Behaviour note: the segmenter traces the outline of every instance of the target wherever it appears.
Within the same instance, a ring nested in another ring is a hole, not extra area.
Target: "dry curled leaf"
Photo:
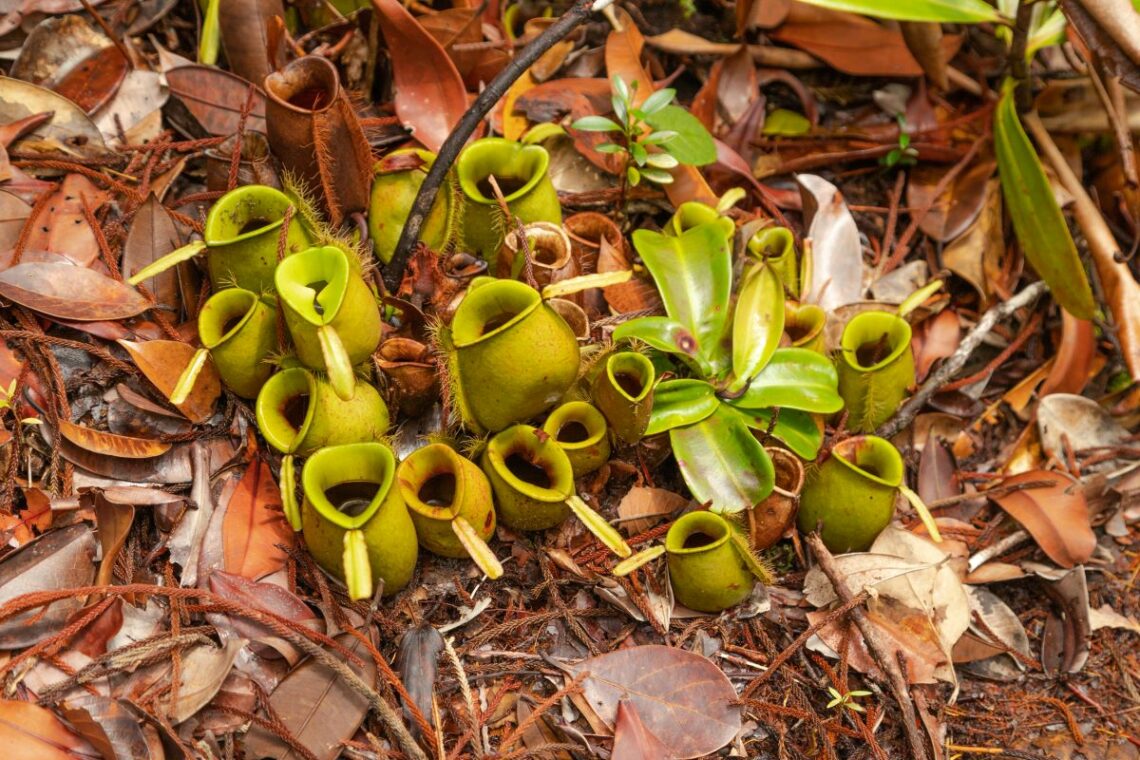
[[[88,451],[108,456],[131,459],[145,459],[159,456],[170,450],[172,444],[164,442],[115,434],[97,430],[61,420],[59,424],[60,434],[70,442]]]
[[[1096,538],[1090,526],[1089,510],[1080,484],[1057,473],[1034,469],[1008,478],[1002,482],[1003,487],[1044,480],[1052,485],[1009,491],[991,498],[1027,530],[1049,558],[1063,567],[1070,568],[1083,563],[1091,557],[1096,545]]]
[[[689,501],[683,497],[667,489],[634,486],[624,496],[618,506],[618,514],[628,535],[636,535],[649,529],[663,518],[683,508]]]
[[[0,700],[0,744],[6,757],[42,760],[97,760],[102,756],[92,745],[72,732],[64,723],[47,709],[26,701]]]
[[[254,461],[247,469],[227,506],[222,529],[223,544],[223,566],[226,572],[255,580],[284,567],[288,551],[294,544],[294,532],[284,517],[281,493],[268,465],[262,461]]]
[[[151,306],[139,292],[125,283],[111,278],[96,271],[67,262],[46,262],[42,263],[22,263],[0,272],[0,295],[39,313],[66,320],[83,321],[117,320],[135,316],[147,310]]]
[[[119,340],[118,344],[128,352],[141,372],[169,399],[183,371],[187,367],[195,353],[195,348],[189,344],[170,340],[154,340],[142,342]],[[192,422],[200,423],[212,416],[216,402],[221,393],[221,381],[212,360],[208,359],[197,379],[191,392],[185,401],[176,407]]]

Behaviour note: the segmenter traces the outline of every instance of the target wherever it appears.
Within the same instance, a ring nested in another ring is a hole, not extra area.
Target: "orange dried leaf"
[[[171,443],[110,433],[63,421],[58,424],[60,434],[69,441],[88,451],[109,456],[132,459],[144,459],[159,456],[170,450]]]
[[[222,528],[223,545],[223,567],[226,572],[255,580],[284,567],[286,556],[285,547],[292,547],[295,534],[283,516],[281,493],[266,463],[259,461],[249,465],[228,504]]]
[[[1096,545],[1096,538],[1091,527],[1088,507],[1080,485],[1057,473],[1040,470],[1032,470],[1005,479],[1001,485],[1008,486],[1035,481],[1049,481],[1053,484],[1048,487],[1022,489],[991,498],[1026,529],[1050,559],[1066,569],[1083,563],[1091,557]]]
[[[141,372],[169,399],[183,371],[190,362],[196,351],[190,344],[167,340],[154,340],[143,342],[119,340],[118,344],[125,349]],[[212,360],[208,360],[200,373],[190,394],[184,402],[177,407],[181,413],[194,423],[202,423],[212,416],[215,404],[221,393],[221,381]]]

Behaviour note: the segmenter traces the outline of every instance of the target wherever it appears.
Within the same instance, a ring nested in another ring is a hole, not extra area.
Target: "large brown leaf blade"
[[[618,706],[611,760],[668,760],[673,756],[666,746],[651,732],[644,725],[633,702],[628,700],[622,700]]]
[[[420,25],[399,0],[372,0],[383,35],[391,54],[395,92],[395,110],[402,123],[412,129],[414,138],[432,151],[437,152],[467,108],[467,94],[462,78],[451,59],[436,40]]]
[[[70,442],[88,451],[114,457],[132,459],[146,459],[159,456],[170,450],[172,444],[160,441],[115,434],[97,430],[61,420],[59,424],[60,434]]]
[[[226,572],[255,580],[284,567],[287,555],[285,551],[293,545],[294,533],[284,517],[280,490],[267,464],[260,460],[249,466],[228,504],[222,527],[223,545],[223,567]]]
[[[737,697],[735,690],[722,671],[705,657],[679,649],[658,645],[646,645],[620,650],[586,660],[573,667],[573,671],[588,673],[584,681],[584,695],[600,718],[612,725],[617,723],[618,705],[627,699],[636,709],[645,728],[669,748],[678,760],[700,757],[717,751],[735,737],[741,726],[740,708],[733,704]]]
[[[607,72],[611,80],[615,76],[619,76],[631,89],[632,103],[636,108],[656,89],[651,75],[641,62],[641,56],[645,41],[641,33],[629,15],[623,11],[618,11],[621,27],[610,32],[607,38],[604,54]],[[634,91],[634,82],[637,86]]]
[[[183,371],[189,364],[195,352],[194,346],[177,341],[165,340],[153,340],[142,342],[119,340],[118,344],[127,351],[141,372],[169,399]],[[221,393],[221,381],[212,360],[208,360],[200,373],[190,394],[184,402],[176,407],[190,420],[196,423],[205,422],[213,413],[215,404]]]
[[[922,208],[929,206],[929,210],[919,223],[919,229],[933,237],[946,243],[963,234],[980,214],[987,200],[987,187],[989,178],[993,176],[996,165],[994,161],[980,161],[962,172],[936,196],[935,191],[945,172],[944,167],[922,166],[915,169],[907,186],[907,203],[912,208]]]
[[[1096,538],[1090,526],[1088,506],[1080,485],[1055,472],[1035,470],[1013,476],[1003,481],[1003,487],[1036,481],[1050,481],[1052,486],[1037,488],[1025,488],[992,497],[995,502],[1021,524],[1030,534],[1049,558],[1063,567],[1070,568],[1089,560],[1096,546]]]
[[[250,92],[251,83],[234,74],[211,66],[188,65],[174,68],[166,72],[165,76],[172,95],[178,98],[205,129],[212,135],[223,136],[237,132],[240,116]],[[246,123],[246,129],[264,132],[266,128],[265,115],[265,94],[261,88],[254,86],[253,105]]]
[[[341,754],[342,742],[351,738],[363,720],[368,708],[367,700],[344,683],[338,675],[311,657],[290,673],[271,694],[270,703],[276,714],[290,729],[295,739],[319,760],[333,760]],[[245,742],[246,756],[275,758],[279,760],[300,760],[301,756],[278,737],[256,725],[248,734]],[[365,683],[374,684],[376,677],[375,666],[360,640],[349,634],[342,634],[336,640],[363,663],[363,668],[351,662],[346,663]],[[333,651],[332,655],[343,661],[341,653]]]
[[[22,595],[43,591],[53,591],[90,585],[95,576],[94,558],[96,553],[96,544],[92,530],[83,522],[45,534],[6,556],[0,564],[0,605]],[[57,601],[43,609],[33,610],[5,620],[0,626],[0,648],[9,649],[29,646],[56,632],[72,612],[80,607],[80,600],[70,598]]]
[[[96,577],[96,585],[109,585],[112,580],[115,561],[127,538],[135,515],[135,507],[131,505],[117,505],[98,495],[95,502],[95,509],[99,538],[102,549],[102,556]]]
[[[171,214],[152,192],[139,208],[133,218],[124,243],[121,266],[124,276],[130,276],[180,246],[181,240]],[[183,264],[141,282],[152,294],[157,303],[174,309],[176,313],[181,303],[178,285],[178,273]]]
[[[151,306],[138,291],[128,285],[93,270],[62,262],[46,263],[22,263],[0,272],[0,295],[39,313],[66,320],[79,321],[117,320],[135,316],[147,310]]]
[[[25,758],[39,760],[97,760],[101,757],[100,753],[86,741],[75,734],[51,712],[44,708],[26,701],[0,700],[0,745],[6,758]]]

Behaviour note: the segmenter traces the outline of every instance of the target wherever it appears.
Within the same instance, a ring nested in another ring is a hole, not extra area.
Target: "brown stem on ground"
[[[1019,113],[1024,113],[1032,108],[1032,95],[1029,85],[1029,62],[1026,57],[1028,41],[1032,17],[1035,5],[1028,0],[1024,0],[1019,4],[1013,31],[1013,35],[1009,55],[1010,74],[1016,81],[1015,102]]]
[[[862,634],[868,650],[887,677],[888,684],[897,701],[903,717],[903,727],[911,752],[911,756],[917,760],[927,760],[929,756],[926,744],[919,730],[916,712],[904,673],[896,659],[891,656],[889,647],[885,644],[877,628],[868,620],[861,607],[855,606],[850,611],[851,618]],[[818,533],[807,535],[807,541],[823,572],[827,576],[840,600],[846,603],[857,597],[849,588],[831,553],[824,544]]]

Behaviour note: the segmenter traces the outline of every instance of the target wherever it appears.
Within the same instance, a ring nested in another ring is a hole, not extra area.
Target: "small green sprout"
[[[862,713],[866,712],[865,708],[857,703],[856,699],[862,697],[870,696],[873,692],[862,690],[853,690],[841,694],[838,690],[833,687],[829,687],[828,692],[833,698],[827,705],[827,709],[846,708],[856,712]]]

